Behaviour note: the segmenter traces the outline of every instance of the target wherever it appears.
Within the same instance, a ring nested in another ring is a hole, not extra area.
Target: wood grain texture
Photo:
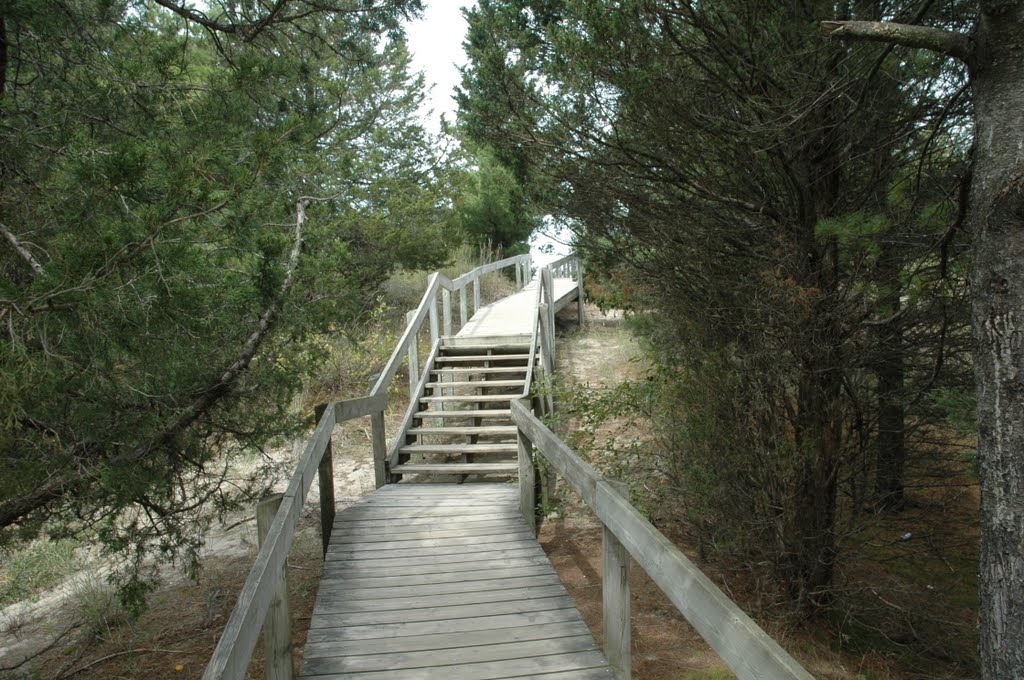
[[[521,514],[518,489],[508,484],[391,484],[337,514],[301,667],[302,678],[482,678],[527,677],[548,673],[564,674],[565,678],[613,677],[603,656]]]

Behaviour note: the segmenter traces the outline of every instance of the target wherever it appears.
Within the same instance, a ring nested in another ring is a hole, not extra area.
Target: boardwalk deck
[[[517,487],[505,484],[398,484],[386,486],[337,515],[301,667],[301,678],[392,679],[426,678],[471,679],[536,677],[559,679],[615,678],[606,660],[519,511]]]
[[[536,302],[538,279],[534,278],[528,285],[518,292],[489,305],[481,307],[449,343],[453,345],[465,345],[494,343],[503,341],[509,344],[529,344],[534,318],[534,306]],[[577,283],[569,278],[557,278],[553,280],[555,304],[556,312],[577,298]]]

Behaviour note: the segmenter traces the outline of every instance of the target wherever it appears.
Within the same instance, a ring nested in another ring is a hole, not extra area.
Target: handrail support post
[[[293,674],[292,641],[291,620],[287,584],[287,564],[286,561],[275,584],[273,597],[262,627],[267,680],[292,680]],[[256,511],[258,543],[261,547],[283,500],[283,494],[276,494],[259,501]]]
[[[385,428],[384,411],[378,411],[371,414],[371,428],[372,446],[374,467],[375,487],[379,489],[387,483],[386,472],[386,456],[387,454]]]
[[[442,309],[443,333],[445,337],[450,337],[452,334],[452,305],[451,292],[447,289],[442,289]]]
[[[468,306],[467,291],[465,285],[459,289],[459,302],[460,324],[460,329],[465,326],[469,318],[468,311]]]
[[[420,369],[418,350],[418,345],[419,335],[417,331],[411,338],[407,351],[407,355],[409,378],[410,399],[416,398],[416,387],[419,383]],[[406,322],[409,326],[415,316],[415,311],[408,311],[406,317]]]
[[[526,522],[535,535],[537,534],[536,484],[537,480],[533,455],[533,444],[521,429],[517,429],[517,434],[519,477],[519,486],[520,508]]]
[[[331,442],[328,438],[318,468],[318,478],[320,501],[321,534],[323,554],[326,557],[335,517],[336,507],[335,489],[333,471],[333,459]],[[323,403],[315,408],[315,420],[319,423],[328,405]]]
[[[631,611],[629,578],[630,570],[630,556],[628,551],[611,530],[602,523],[602,562],[603,566],[602,589],[602,609],[605,653],[619,680],[631,680]],[[614,493],[628,499],[628,486],[623,482],[606,478],[602,483],[607,485]]]

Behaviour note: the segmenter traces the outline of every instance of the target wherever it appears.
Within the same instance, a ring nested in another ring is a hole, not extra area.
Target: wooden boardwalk
[[[520,512],[516,485],[491,484],[390,484],[337,514],[301,667],[301,678],[391,679],[436,678],[459,680],[538,677],[561,679],[615,678],[606,660]]]
[[[534,322],[535,306],[537,297],[538,279],[534,279],[518,292],[489,305],[480,308],[456,335],[451,344],[460,345],[505,342],[509,344],[529,344]],[[576,282],[567,278],[554,278],[553,283],[556,312],[575,300],[578,291]]]

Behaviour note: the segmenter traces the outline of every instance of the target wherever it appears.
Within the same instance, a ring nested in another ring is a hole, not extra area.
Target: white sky
[[[466,64],[466,57],[462,45],[467,27],[460,8],[469,4],[464,0],[432,0],[426,4],[423,18],[407,25],[407,34],[414,69],[425,72],[429,92],[425,104],[432,113],[424,112],[424,121],[428,130],[436,135],[440,129],[440,115],[444,115],[449,122],[453,122],[456,105],[454,99],[454,88],[460,83],[460,75],[456,67]]]
[[[462,7],[474,4],[471,0],[426,0],[423,18],[407,25],[407,34],[413,69],[424,72],[429,91],[422,112],[423,119],[426,129],[433,134],[439,134],[441,115],[449,122],[454,122],[456,107],[454,99],[454,88],[461,82],[458,67],[467,63],[462,44],[467,30],[467,25],[461,11]],[[531,240],[531,252],[535,265],[542,265],[568,253],[568,248],[544,233],[537,233]],[[552,254],[542,253],[539,249],[550,243],[554,249]],[[558,241],[564,241],[568,235],[562,233]]]

